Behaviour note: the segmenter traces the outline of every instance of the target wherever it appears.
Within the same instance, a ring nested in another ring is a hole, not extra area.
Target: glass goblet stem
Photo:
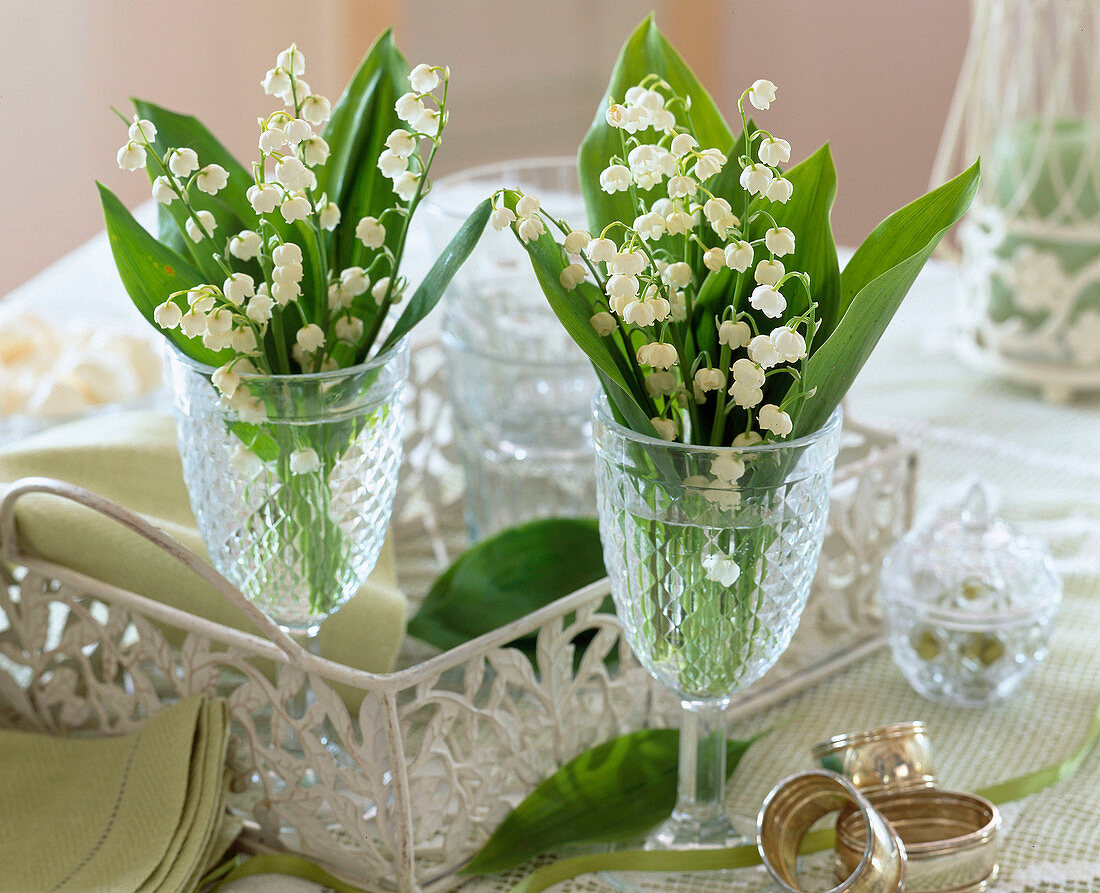
[[[656,841],[663,847],[708,846],[725,846],[739,837],[729,817],[725,804],[726,758],[727,753],[725,711],[729,704],[729,698],[701,701],[683,700],[682,705],[684,710],[679,749],[679,771],[677,803],[670,817],[655,835]]]

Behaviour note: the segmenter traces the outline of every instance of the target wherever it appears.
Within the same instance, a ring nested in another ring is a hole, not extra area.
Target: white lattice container
[[[232,719],[235,805],[249,816],[244,841],[251,848],[299,851],[358,885],[374,890],[447,890],[460,883],[454,872],[475,852],[511,807],[561,763],[602,740],[662,719],[649,679],[623,646],[614,672],[604,662],[621,635],[615,617],[598,613],[607,583],[594,584],[512,624],[443,654],[417,661],[413,649],[405,654],[412,665],[386,676],[363,673],[304,652],[208,565],[139,518],[83,490],[56,482],[30,480],[11,487],[0,506],[3,557],[16,571],[0,589],[0,724],[50,732],[121,734],[180,697],[199,692],[227,695]],[[915,464],[912,454],[889,437],[851,424],[839,460],[825,550],[809,605],[792,647],[772,672],[731,709],[743,711],[775,699],[852,660],[881,641],[872,595],[882,554],[910,522]],[[224,627],[25,555],[14,523],[14,506],[28,494],[45,492],[76,500],[147,537],[202,577],[249,616],[268,639]],[[445,407],[438,396],[438,346],[430,343],[416,349],[403,499],[393,527],[404,581],[421,592],[461,541],[461,481],[456,481]],[[509,643],[526,634],[538,634],[535,665]],[[165,629],[181,631],[179,649],[170,647]]]

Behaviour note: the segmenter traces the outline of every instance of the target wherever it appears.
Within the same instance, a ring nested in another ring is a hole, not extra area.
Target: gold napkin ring
[[[1000,822],[998,810],[987,799],[971,794],[947,791],[911,789],[878,793],[868,797],[873,806],[901,837],[908,856],[908,877],[906,890],[921,893],[979,893],[988,889],[997,877],[997,834]],[[865,848],[864,825],[857,811],[849,807],[838,819],[836,829],[836,877],[845,877],[859,861]]]
[[[906,852],[900,837],[850,781],[837,773],[826,770],[811,770],[788,777],[775,786],[764,801],[757,820],[758,847],[765,866],[778,885],[789,893],[801,893],[797,875],[797,861],[800,847],[808,831],[821,818],[831,812],[850,809],[853,823],[863,831],[862,844],[853,869],[828,893],[899,893],[904,889],[906,872]]]
[[[814,758],[822,768],[834,771],[852,780],[856,787],[867,794],[885,790],[932,788],[937,783],[932,764],[931,748],[925,723],[918,721],[896,723],[856,733],[838,735],[813,747],[812,752]]]

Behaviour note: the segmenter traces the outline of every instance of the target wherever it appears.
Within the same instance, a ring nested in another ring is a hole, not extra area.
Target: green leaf
[[[559,277],[565,266],[562,249],[549,232],[544,232],[539,239],[521,243],[527,252],[537,279],[553,311],[576,343],[592,361],[612,403],[628,421],[632,430],[657,437],[650,421],[650,414],[644,411],[645,397],[625,374],[613,351],[618,349],[611,340],[597,335],[590,322],[591,316],[600,309],[606,309],[606,305],[597,301],[595,285],[584,283],[571,291],[562,287]],[[504,204],[514,211],[519,193],[505,191]]]
[[[820,344],[805,365],[805,385],[817,389],[814,397],[805,402],[797,420],[794,435],[803,436],[819,428],[837,406],[868,357],[920,271],[944,235],[965,213],[976,192],[980,175],[979,162],[966,171],[891,215],[876,228],[857,251],[841,275],[840,321],[826,341]]]
[[[397,98],[408,90],[409,67],[393,41],[392,29],[388,29],[372,45],[336,105],[322,135],[333,151],[325,165],[317,171],[318,183],[317,194],[324,193],[342,209],[341,221],[331,236],[334,269],[363,264],[370,252],[354,235],[359,219],[367,215],[379,217],[394,201],[392,184],[377,167],[378,158],[390,133],[402,125],[394,108]],[[399,227],[387,224],[387,246],[396,253]]]
[[[214,352],[204,346],[200,340],[186,337],[178,328],[166,331],[157,326],[153,319],[154,309],[175,292],[187,289],[202,281],[201,274],[181,255],[159,242],[139,224],[116,196],[101,184],[97,183],[103,208],[107,232],[112,252],[122,283],[142,316],[159,332],[179,347],[185,354],[202,363],[218,367],[230,355],[231,351]]]
[[[673,728],[635,732],[604,743],[571,760],[538,787],[506,817],[474,859],[462,870],[462,874],[484,874],[511,869],[544,851],[568,844],[611,842],[638,836],[668,817],[675,805],[678,770],[679,731]],[[727,775],[732,773],[753,741],[727,741]]]
[[[509,529],[478,543],[460,557],[436,582],[408,626],[409,634],[441,649],[446,650],[520,618],[605,576],[597,522],[593,519],[540,519]],[[533,655],[534,641],[519,643],[523,651]]]
[[[608,125],[605,116],[610,98],[622,102],[626,90],[651,73],[665,79],[677,94],[691,98],[690,123],[702,147],[718,147],[724,152],[734,143],[733,135],[713,101],[680,56],[659,31],[651,13],[625,42],[612,73],[608,88],[579,151],[578,161],[581,189],[588,212],[589,222],[594,235],[614,220],[633,221],[636,215],[630,191],[609,195],[600,188],[599,177],[613,155],[622,155],[622,132]]]
[[[390,334],[379,350],[380,353],[394,345],[435,307],[456,272],[469,256],[479,240],[491,213],[492,207],[490,199],[484,199],[473,211],[438,258],[409,301]]]
[[[163,159],[169,148],[190,147],[196,151],[201,167],[216,162],[230,174],[227,186],[216,196],[210,196],[193,187],[189,195],[192,206],[197,210],[207,210],[214,215],[216,222],[214,241],[220,244],[243,228],[258,230],[258,218],[245,196],[253,181],[251,176],[196,117],[174,112],[144,100],[132,99],[138,115],[153,122],[157,129],[157,137],[152,144],[158,158]],[[177,201],[169,205],[158,205],[158,239],[181,253],[187,252],[202,273],[203,281],[220,282],[225,275],[210,256],[208,245],[203,243],[197,244],[180,234],[188,215],[181,202]],[[151,180],[162,173],[159,166],[150,159],[146,169]]]

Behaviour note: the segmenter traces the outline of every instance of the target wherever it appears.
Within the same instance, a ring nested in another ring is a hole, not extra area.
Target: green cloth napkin
[[[77,484],[135,512],[204,558],[207,554],[197,531],[183,479],[172,417],[150,411],[109,415],[55,427],[0,452],[0,484],[31,476],[43,476]],[[23,548],[30,554],[228,626],[255,632],[251,624],[221,595],[165,553],[135,533],[85,507],[56,497],[36,494],[19,500],[16,517]],[[322,656],[370,672],[392,671],[405,630],[407,603],[397,586],[392,552],[388,543],[373,573],[355,597],[322,624],[318,642]],[[170,628],[164,630],[176,646],[182,637]],[[346,701],[356,701],[349,691],[343,692]]]
[[[241,826],[224,812],[228,781],[225,764],[228,736],[228,713],[225,700],[193,696],[147,720],[137,732],[119,737],[74,739],[0,730],[0,893],[26,893],[30,891],[144,893],[192,890],[210,865],[220,860]]]

